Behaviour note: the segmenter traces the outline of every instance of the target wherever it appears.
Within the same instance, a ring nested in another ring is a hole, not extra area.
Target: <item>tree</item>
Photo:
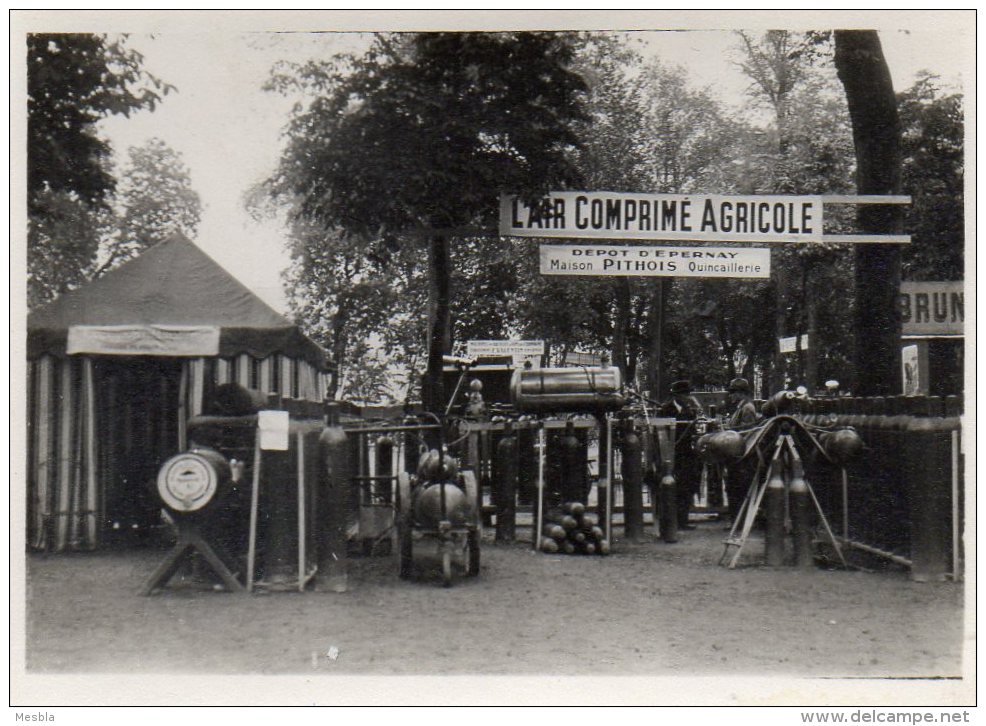
[[[288,127],[288,144],[272,190],[298,198],[293,212],[327,229],[334,228],[348,235],[363,235],[397,247],[412,240],[427,251],[430,295],[428,362],[423,397],[428,410],[439,411],[444,403],[441,381],[442,355],[451,351],[450,284],[451,274],[450,235],[463,226],[492,222],[498,193],[519,193],[530,200],[578,178],[567,154],[577,141],[570,126],[583,116],[581,97],[586,85],[569,67],[573,53],[570,33],[436,33],[376,35],[371,48],[361,57],[339,57],[333,62],[293,66],[273,79],[272,88],[313,91],[314,98],[295,113]]]
[[[702,190],[717,183],[722,158],[730,147],[736,131],[708,91],[691,89],[684,69],[643,59],[622,36],[593,34],[581,40],[576,66],[589,80],[588,119],[575,127],[582,140],[576,159],[587,188],[599,190],[669,193]],[[612,359],[628,379],[657,396],[661,393],[662,369],[685,366],[679,334],[690,335],[696,322],[664,312],[682,281],[650,278],[545,278],[537,273],[537,239],[516,244],[525,257],[514,315],[523,334],[546,339],[557,361],[571,348],[612,352]]]
[[[141,70],[141,55],[125,47],[125,39],[110,40],[107,36],[84,34],[29,34],[27,40],[28,104],[27,144],[28,186],[28,296],[30,306],[42,304],[91,276],[115,181],[106,164],[111,152],[109,144],[97,135],[96,122],[111,114],[129,114],[140,109],[151,109],[172,87]]]
[[[99,273],[118,265],[147,248],[165,240],[177,233],[194,239],[201,216],[202,207],[199,195],[192,188],[188,169],[180,155],[159,138],[151,138],[141,146],[129,148],[129,159],[121,174],[113,205],[116,210],[115,227],[105,245],[105,260],[99,268]]]
[[[56,192],[45,189],[34,196],[35,213],[30,220],[27,254],[27,300],[29,309],[34,309],[52,300],[63,291],[77,287],[91,277],[96,256],[105,225],[104,214],[93,212],[75,196],[66,192]]]
[[[906,229],[912,234],[912,243],[903,250],[902,275],[909,280],[962,280],[964,275],[964,133],[962,96],[957,93],[946,93],[941,89],[939,78],[923,73],[911,87],[897,96],[902,129],[902,187],[913,199],[906,215]]]
[[[891,78],[876,31],[835,30],[835,67],[844,87],[852,126],[857,165],[857,194],[897,195],[901,189],[901,127]],[[900,339],[901,323],[897,306],[900,277],[900,249],[895,245],[863,244],[856,246],[855,257],[856,266],[855,277],[856,303],[854,314],[856,384],[853,389],[857,395],[888,395],[900,392]],[[899,205],[862,205],[856,216],[861,233],[878,234],[898,234],[902,231],[903,215]]]
[[[751,78],[750,98],[770,110],[773,124],[764,131],[755,162],[743,162],[745,193],[824,194],[852,193],[853,159],[851,125],[831,65],[817,62],[828,52],[828,35],[813,33],[803,35],[774,29],[755,39],[741,32],[743,59],[739,67]],[[770,371],[770,390],[781,387],[787,378],[814,389],[821,385],[821,369],[830,370],[833,361],[845,362],[851,356],[846,342],[851,338],[842,321],[848,318],[853,295],[844,288],[845,277],[852,274],[851,255],[844,246],[781,246],[772,252],[772,277],[775,339],[757,347],[765,354],[758,362],[760,368]],[[780,354],[776,338],[808,333],[809,347],[793,356]],[[826,208],[826,231],[831,232],[848,231],[849,220],[838,209]],[[821,317],[836,325],[831,328],[818,325]],[[845,369],[837,377],[845,378]]]
[[[38,194],[44,190],[74,194],[89,207],[101,205],[115,184],[104,165],[111,151],[108,143],[97,135],[95,125],[100,119],[113,114],[126,115],[144,108],[153,110],[161,96],[174,89],[141,69],[142,55],[125,47],[125,38],[110,40],[107,36],[75,33],[53,34],[28,34],[28,190],[31,209]]]

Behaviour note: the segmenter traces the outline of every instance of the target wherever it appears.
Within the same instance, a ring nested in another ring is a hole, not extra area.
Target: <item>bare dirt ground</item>
[[[732,570],[717,566],[724,532],[718,522],[706,522],[671,546],[652,539],[636,544],[617,540],[609,557],[536,554],[525,544],[483,546],[480,578],[458,580],[451,589],[441,588],[436,569],[426,566],[414,581],[399,580],[392,556],[351,559],[350,590],[345,593],[280,593],[239,595],[177,587],[147,598],[136,594],[165,552],[155,550],[27,557],[26,647],[28,673],[396,674],[729,675],[844,676],[956,676],[961,674],[962,586],[954,583],[917,584],[901,570],[874,572],[762,567],[762,542],[750,541],[743,567]]]

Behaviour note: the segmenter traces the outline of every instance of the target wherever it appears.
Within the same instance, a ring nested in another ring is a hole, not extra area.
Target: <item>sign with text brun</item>
[[[530,205],[515,196],[501,197],[500,234],[506,236],[565,238],[578,239],[617,239],[683,241],[819,242],[823,240],[823,202],[820,196],[676,194],[655,194],[604,192],[553,192]]]
[[[900,288],[899,303],[902,325],[902,334],[906,336],[923,336],[962,335],[964,331],[964,283],[959,281],[914,282],[902,281]]]

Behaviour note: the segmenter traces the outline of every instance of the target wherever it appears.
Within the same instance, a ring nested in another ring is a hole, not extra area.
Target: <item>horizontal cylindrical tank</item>
[[[162,502],[173,512],[180,514],[186,514],[200,511],[206,508],[232,479],[230,463],[222,454],[210,449],[201,448],[180,453],[170,458],[161,466],[157,478],[157,491]]]
[[[622,381],[619,367],[581,367],[573,368],[520,369],[514,372],[510,385],[511,401],[518,410],[528,412],[567,411],[584,411],[599,412],[619,409],[625,405],[626,399],[622,391]]]

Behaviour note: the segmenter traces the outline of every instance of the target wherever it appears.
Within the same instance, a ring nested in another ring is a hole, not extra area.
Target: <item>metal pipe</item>
[[[848,518],[849,514],[848,499],[848,476],[846,468],[842,466],[841,470],[842,480],[842,512],[843,534],[843,538],[847,540],[849,539],[849,522]]]
[[[952,431],[951,435],[952,471],[952,537],[953,551],[952,576],[954,581],[961,581],[960,562],[960,532],[959,491],[959,431]]]
[[[613,475],[612,426],[613,418],[604,415],[606,422],[606,433],[607,437],[606,446],[607,489],[606,494],[606,540],[612,542],[613,538],[612,533],[612,525]]]
[[[537,517],[536,526],[532,538],[534,548],[538,550],[543,523],[544,493],[544,471],[545,441],[545,432],[544,428],[538,428],[538,475],[537,490]]]
[[[872,546],[868,545],[845,538],[839,537],[842,543],[852,548],[880,556],[884,558],[907,567],[912,567],[912,561],[902,556],[891,553]]]
[[[298,469],[297,486],[298,497],[297,508],[298,542],[298,588],[300,592],[304,592],[306,583],[306,573],[307,575],[305,540],[306,536],[305,525],[305,480],[304,433],[299,430],[297,434],[298,449],[297,464]]]
[[[253,592],[256,548],[260,477],[261,458],[260,439],[259,428],[256,433],[252,477],[252,484],[247,561],[246,586],[247,592]]]
[[[421,424],[419,425],[402,425],[386,427],[368,427],[366,428],[360,427],[342,428],[346,434],[369,434],[388,433],[431,430],[440,430],[441,426],[437,424]]]

